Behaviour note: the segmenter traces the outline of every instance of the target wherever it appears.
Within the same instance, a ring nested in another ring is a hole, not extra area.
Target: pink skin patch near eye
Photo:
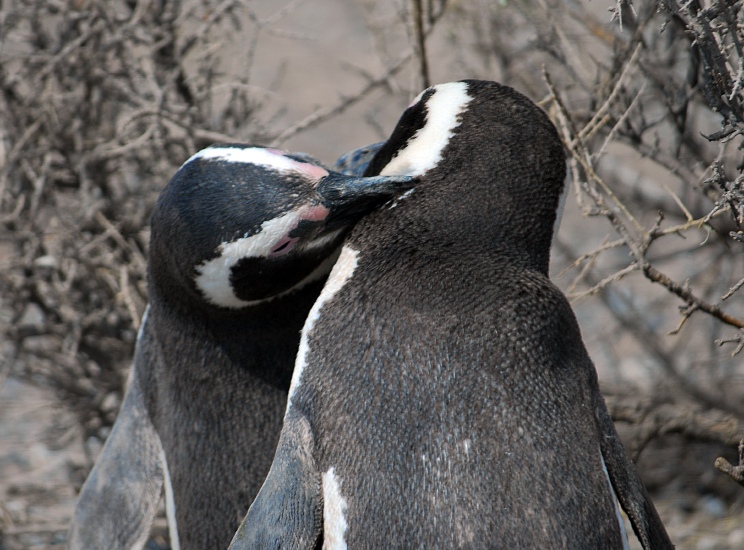
[[[290,233],[298,226],[301,221],[324,221],[330,212],[329,209],[321,205],[304,207],[299,210],[296,224],[290,229]],[[277,257],[286,254],[292,250],[299,241],[298,237],[291,237],[287,234],[278,241],[272,248],[267,257]]]
[[[305,174],[313,180],[318,181],[328,176],[328,171],[319,166],[307,163],[295,162],[297,169],[301,172]]]
[[[325,219],[331,211],[327,207],[320,205],[315,205],[302,209],[300,214],[299,221],[305,220],[312,221],[321,221]]]
[[[299,172],[305,175],[310,179],[317,181],[329,175],[327,170],[319,166],[309,163],[302,162],[287,158],[288,161],[292,163],[293,167]],[[285,157],[287,156],[285,152],[278,149],[268,148],[265,150],[270,153]]]

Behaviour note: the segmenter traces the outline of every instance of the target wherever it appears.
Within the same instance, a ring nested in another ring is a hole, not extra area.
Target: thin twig
[[[744,487],[744,438],[739,442],[738,451],[739,464],[736,466],[731,465],[725,458],[721,457],[717,458],[715,462],[715,467],[724,473],[728,474],[732,479]]]
[[[610,284],[618,281],[633,272],[638,270],[637,264],[632,263],[624,268],[603,279],[587,290],[579,293],[570,294],[569,297],[573,300],[579,300],[588,296],[593,296]]]
[[[671,292],[681,298],[696,310],[704,311],[723,322],[740,329],[744,329],[744,320],[739,319],[724,312],[717,306],[709,303],[701,299],[695,295],[688,289],[672,280],[666,275],[660,272],[644,259],[641,259],[641,269],[646,276],[652,281],[660,284],[665,287]]]
[[[629,74],[631,68],[635,67],[639,54],[643,45],[639,42],[636,46],[629,60],[625,65],[616,82],[611,93],[596,112],[592,118],[577,135],[574,139],[584,141],[589,134],[593,132],[594,127],[599,124],[609,110],[610,106],[615,100],[622,89],[626,78]]]
[[[412,21],[413,33],[414,52],[418,63],[422,89],[428,88],[431,84],[430,81],[429,72],[426,49],[426,36],[424,28],[424,16],[422,4],[422,0],[411,0],[410,16]]]

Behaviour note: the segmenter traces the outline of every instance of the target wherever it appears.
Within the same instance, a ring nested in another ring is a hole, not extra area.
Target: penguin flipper
[[[310,424],[305,417],[290,410],[286,417],[273,463],[264,484],[232,540],[229,550],[268,549],[290,548],[297,549],[314,549],[322,527],[322,513],[321,477],[316,467],[312,452],[314,444]]]
[[[160,498],[164,479],[161,442],[149,418],[136,373],[132,372],[129,385],[116,422],[80,493],[68,536],[68,549],[73,550],[87,550],[95,548],[120,549],[142,548],[147,540]]]
[[[596,394],[599,398],[595,404],[595,413],[600,433],[600,448],[614,491],[622,508],[628,516],[634,531],[644,550],[670,550],[674,547],[639,475],[625,448],[620,440],[605,404],[597,387]]]

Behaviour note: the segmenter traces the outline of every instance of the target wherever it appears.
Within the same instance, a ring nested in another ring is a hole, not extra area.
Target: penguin
[[[139,549],[145,544],[164,484],[171,549],[226,548],[267,474],[279,436],[302,325],[336,257],[345,234],[357,219],[411,184],[408,176],[362,178],[342,175],[310,161],[309,157],[257,146],[230,144],[203,149],[187,160],[162,191],[152,212],[148,285],[150,301],[138,335],[133,366],[119,416],[79,496],[68,539],[71,549]]]
[[[565,152],[553,123],[537,105],[514,89],[489,81],[466,80],[429,87],[414,100],[367,168],[366,174],[411,175],[418,180],[412,191],[360,221],[348,236],[332,272],[304,324],[281,435],[270,473],[231,543],[230,549],[317,548],[508,548],[621,549],[628,544],[618,504],[625,510],[644,549],[674,548],[652,502],[615,431],[599,389],[596,372],[567,299],[548,278],[550,243],[565,174]]]
[[[369,165],[379,150],[384,146],[386,142],[381,141],[349,151],[338,158],[334,166],[336,170],[344,174],[351,175],[360,175],[364,174]]]

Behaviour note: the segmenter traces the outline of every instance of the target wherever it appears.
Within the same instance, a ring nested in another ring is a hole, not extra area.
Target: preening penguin
[[[334,168],[339,172],[350,175],[363,175],[379,150],[384,146],[386,142],[378,142],[348,152],[342,155],[336,162]]]
[[[304,326],[280,440],[270,472],[230,548],[316,548],[381,548],[401,545],[428,548],[625,548],[627,543],[617,503],[625,509],[645,549],[673,548],[648,496],[611,423],[575,318],[566,299],[548,278],[549,248],[565,171],[565,157],[558,134],[546,114],[520,93],[497,83],[471,80],[434,86],[422,92],[402,116],[394,132],[369,165],[367,174],[407,174],[420,178],[412,192],[366,218],[352,230],[329,277]]]
[[[150,303],[138,336],[132,373],[119,417],[80,495],[69,537],[70,549],[128,549],[145,544],[164,481],[172,548],[225,548],[267,474],[281,428],[301,327],[336,257],[345,233],[357,219],[409,186],[411,177],[352,177],[330,171],[304,157],[273,149],[241,145],[223,145],[206,149],[189,158],[163,190],[152,213],[149,273]]]

